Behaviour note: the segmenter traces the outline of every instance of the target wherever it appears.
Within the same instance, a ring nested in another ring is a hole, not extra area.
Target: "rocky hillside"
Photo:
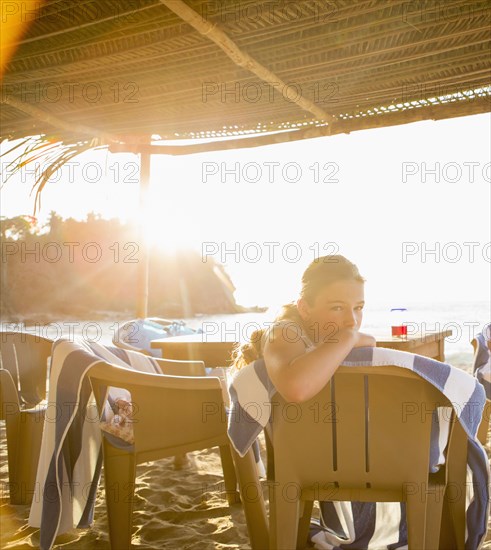
[[[37,227],[35,221],[26,216],[1,220],[1,319],[48,318],[58,317],[95,318],[109,311],[134,316],[137,297],[138,268],[144,257],[135,228],[115,220],[105,220],[89,214],[87,221],[63,220],[53,212],[49,224],[42,228]],[[235,288],[224,268],[211,258],[204,260],[197,250],[184,250],[174,254],[164,254],[156,250],[150,250],[148,316],[173,317],[190,317],[196,314],[234,313],[247,310],[236,303],[233,295]]]

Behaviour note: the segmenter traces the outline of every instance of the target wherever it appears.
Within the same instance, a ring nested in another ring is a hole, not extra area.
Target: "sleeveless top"
[[[315,348],[316,346],[308,336],[305,332],[303,328],[298,323],[293,320],[287,319],[277,321],[270,326],[263,334],[263,339],[261,343],[262,350],[264,346],[265,337],[273,327],[284,325],[297,330],[298,337],[302,340],[306,348],[306,352],[308,352]]]

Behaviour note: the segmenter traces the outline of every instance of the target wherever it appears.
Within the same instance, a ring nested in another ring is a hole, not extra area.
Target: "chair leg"
[[[234,465],[229,445],[219,447],[224,478],[224,482],[227,499],[229,505],[239,504],[241,501],[240,494],[237,488],[237,479]]]
[[[278,547],[277,538],[277,531],[276,508],[275,504],[278,494],[276,488],[276,483],[272,480],[268,480],[269,509],[269,550],[273,550]]]
[[[105,490],[111,550],[123,550],[131,548],[132,519],[136,470],[135,455],[111,448],[109,452],[111,456],[107,456],[107,445],[104,441],[104,470]]]
[[[177,455],[174,456],[174,465],[175,469],[181,469],[189,464],[189,458],[186,452],[181,454]]]
[[[8,456],[9,470],[9,484],[10,500],[12,504],[31,504],[36,489],[35,485],[41,445],[44,417],[44,409],[22,413],[6,418]]]
[[[278,483],[275,489],[275,501],[269,505],[275,507],[275,513],[276,547],[269,548],[271,550],[296,550],[297,546],[300,505],[299,496],[297,487],[290,491],[291,486],[285,485]]]
[[[445,489],[445,485],[437,482],[435,483],[431,483],[427,498],[426,508],[425,533],[425,550],[439,550],[439,543],[442,519],[442,514]]]
[[[269,548],[269,539],[268,524],[265,505],[262,491],[262,487],[259,481],[253,451],[251,447],[244,457],[240,457],[234,448],[230,447],[239,482],[240,492],[242,501],[252,550],[264,550]]]
[[[419,550],[425,548],[425,527],[426,505],[426,488],[422,494],[419,490],[412,494],[407,496],[406,505],[407,526],[408,534],[408,546],[409,550]]]
[[[313,501],[300,501],[301,513],[298,530],[297,539],[297,550],[301,550],[305,548],[307,543],[307,540],[310,528],[310,524],[313,506]]]
[[[19,483],[21,479],[21,474],[19,470],[19,449],[22,443],[20,413],[16,412],[15,414],[5,414],[7,443],[8,461],[9,483],[9,492],[11,504],[22,504],[21,493]]]
[[[455,541],[454,549],[463,550],[465,546],[466,519],[465,515],[467,484],[467,465],[468,439],[459,422],[455,420],[448,446],[447,457],[447,490],[445,496],[445,504],[448,506],[447,525],[450,518],[451,528]]]
[[[454,533],[453,524],[448,502],[445,498],[443,505],[440,536],[439,539],[439,550],[457,549],[458,548],[456,539]],[[458,549],[461,550],[462,547]]]
[[[466,496],[466,486],[465,482],[461,483],[454,481],[448,489],[446,496],[446,503],[448,506],[449,516],[456,545],[455,548],[458,550],[463,550],[465,547],[465,540],[466,518],[465,514]]]

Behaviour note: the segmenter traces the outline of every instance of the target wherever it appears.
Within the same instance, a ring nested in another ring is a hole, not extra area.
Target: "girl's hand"
[[[357,332],[356,337],[357,335],[357,339],[355,345],[352,347],[376,347],[376,338],[368,334],[360,332]]]

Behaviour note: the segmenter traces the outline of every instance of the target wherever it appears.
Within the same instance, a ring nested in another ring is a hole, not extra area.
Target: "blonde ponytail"
[[[232,355],[233,362],[232,367],[237,370],[261,357],[262,355],[262,338],[266,331],[266,329],[256,329],[251,335],[250,342],[240,345],[240,344],[233,350]]]
[[[260,329],[255,330],[251,335],[250,342],[237,346],[232,353],[232,366],[233,370],[237,370],[261,357],[262,357],[264,338],[268,328]],[[281,320],[290,320],[301,324],[301,318],[298,312],[295,301],[282,306],[279,314],[275,317],[274,322],[277,322]]]

